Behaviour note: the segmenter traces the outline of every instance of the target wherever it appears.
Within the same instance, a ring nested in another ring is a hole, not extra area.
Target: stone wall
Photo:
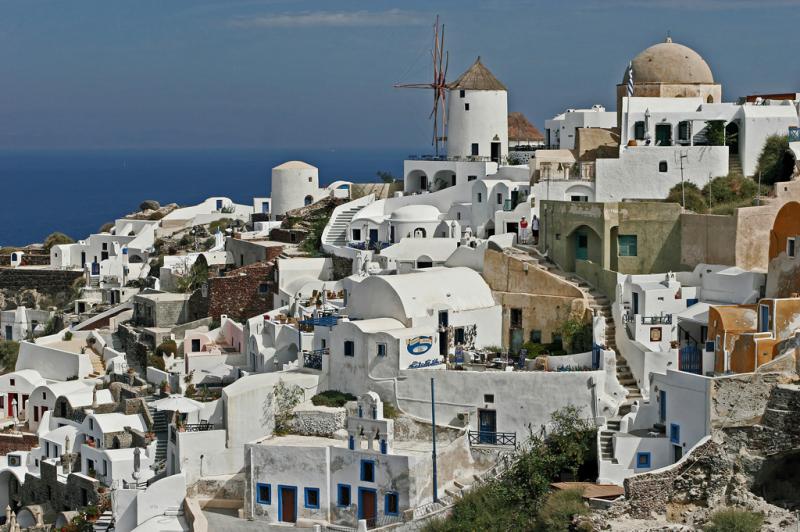
[[[43,293],[52,294],[68,292],[71,290],[74,282],[83,275],[83,271],[63,270],[33,269],[18,269],[0,268],[0,290],[6,289],[11,290],[33,289]]]
[[[243,321],[255,315],[266,313],[274,308],[274,295],[276,291],[276,286],[274,282],[274,269],[275,265],[274,261],[257,263],[230,271],[223,277],[209,279],[209,315],[215,319],[219,319],[220,315],[226,315],[234,320]]]
[[[89,505],[101,505],[108,496],[108,492],[99,493],[100,484],[98,480],[78,473],[70,473],[67,477],[66,483],[59,482],[57,475],[62,466],[46,462],[41,462],[41,477],[37,477],[29,473],[26,474],[25,481],[16,494],[12,494],[12,498],[24,505],[43,503],[49,502],[53,508],[69,509],[76,510]]]
[[[297,407],[294,411],[294,417],[292,421],[292,429],[295,433],[303,435],[311,436],[332,437],[337,430],[345,429],[346,415],[346,408],[316,407],[304,406],[306,407]]]
[[[46,252],[32,252],[28,250],[20,250],[24,253],[22,258],[21,265],[24,266],[48,266],[50,263],[50,255]],[[5,266],[11,266],[11,253],[0,255],[0,267]]]
[[[5,455],[10,452],[19,451],[28,451],[32,448],[38,445],[38,437],[34,434],[8,434],[4,433],[0,435],[0,455]]]
[[[340,280],[349,276],[352,275],[352,259],[344,257],[333,256],[331,257],[333,268],[333,280]]]
[[[308,235],[310,231],[303,229],[297,229],[275,228],[270,231],[270,240],[286,243],[298,244],[304,240]]]

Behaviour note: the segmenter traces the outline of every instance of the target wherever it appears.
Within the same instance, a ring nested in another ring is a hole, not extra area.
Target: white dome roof
[[[294,161],[288,161],[280,165],[273,168],[273,170],[303,169],[310,169],[317,170],[317,168],[307,163],[300,161],[292,160]]]
[[[643,83],[693,84],[714,84],[712,71],[700,54],[688,47],[674,42],[669,37],[665,42],[656,44],[647,48],[635,57],[632,62],[634,84]],[[628,69],[626,68],[622,81],[624,85],[628,80]]]
[[[430,205],[409,205],[400,208],[391,213],[390,219],[394,221],[437,221],[441,214],[439,210]]]

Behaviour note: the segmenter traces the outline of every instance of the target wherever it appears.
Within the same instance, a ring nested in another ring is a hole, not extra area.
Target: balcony
[[[641,325],[672,325],[672,314],[664,314],[666,315],[654,316],[641,316]]]
[[[303,367],[322,371],[322,359],[323,355],[329,355],[329,348],[317,349],[319,350],[308,351],[304,352],[303,357]]]
[[[483,445],[516,447],[516,432],[500,432],[478,431],[469,431],[468,436],[470,445]]]

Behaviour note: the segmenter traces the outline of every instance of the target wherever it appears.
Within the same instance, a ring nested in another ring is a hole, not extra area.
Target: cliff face
[[[48,306],[56,306],[60,307],[73,300],[76,294],[78,280],[82,277],[83,271],[35,269],[17,268],[19,269],[0,268],[0,309],[7,310],[22,306],[29,308],[44,308]]]
[[[793,355],[786,355],[782,368],[774,367],[772,373],[756,373],[716,379],[714,394],[724,403],[726,398],[737,397],[742,413],[734,404],[717,405],[713,432],[711,436],[671,467],[631,477],[625,481],[625,500],[606,512],[592,516],[596,523],[617,530],[661,530],[666,526],[677,526],[676,530],[695,530],[706,522],[713,512],[723,507],[732,506],[763,513],[765,517],[764,530],[782,530],[797,524],[797,517],[791,513],[800,507],[800,478],[796,475],[800,467],[800,425],[796,421],[800,415],[800,380]]]

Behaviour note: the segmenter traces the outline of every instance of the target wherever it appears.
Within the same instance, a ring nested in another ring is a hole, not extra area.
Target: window
[[[503,197],[502,193],[497,193],[497,204],[502,204],[503,202]]]
[[[456,218],[457,220],[461,220],[461,212],[457,212],[456,214]]]
[[[533,343],[540,344],[542,341],[542,331],[540,330],[531,330],[530,335],[530,341]]]
[[[707,341],[705,344],[705,351],[708,352],[714,352],[715,350],[715,342],[713,341]]]
[[[482,193],[478,192],[480,193],[477,193],[477,203],[481,203],[482,201]]]
[[[622,256],[633,257],[637,256],[637,235],[618,235],[618,255],[622,257]]]
[[[261,283],[259,286],[258,291],[260,294],[264,294],[268,293],[269,289],[269,284],[267,283]]]
[[[645,123],[642,121],[637,121],[634,125],[634,138],[637,140],[645,140]]]
[[[690,132],[691,128],[690,126],[690,122],[686,121],[681,121],[678,125],[678,140],[683,141],[690,141]]]
[[[305,508],[312,509],[319,509],[320,505],[320,490],[317,488],[305,488],[304,492],[305,498]]]
[[[473,181],[477,179],[477,176],[475,175],[470,175],[467,177],[467,181]]]
[[[102,250],[106,251],[108,248],[108,243],[104,242],[103,244],[102,242]]]
[[[271,504],[271,488],[270,484],[258,483],[257,486],[257,503],[262,504]]]
[[[384,513],[387,515],[399,515],[399,498],[397,493],[391,492],[385,495],[385,508]]]
[[[470,109],[470,105],[469,103],[465,103],[465,111],[469,111]]]
[[[586,195],[571,195],[570,197],[570,201],[575,202],[588,202],[588,196]]]
[[[352,240],[355,241],[360,241],[361,239],[361,230],[359,229],[353,229],[352,232]]]
[[[471,153],[474,157],[475,156],[479,155],[479,144],[477,143],[472,143],[471,146]]]
[[[787,239],[787,255],[792,258],[796,257],[796,239],[793,237]]]
[[[447,327],[449,323],[449,316],[448,311],[444,310],[446,311],[439,311],[438,316],[438,325],[441,327]]]
[[[464,98],[465,96],[465,89],[464,91],[463,89],[459,91],[459,96],[460,98]]]
[[[464,344],[465,342],[465,331],[463,327],[459,327],[454,329],[454,342],[457,344]]]
[[[108,464],[107,460],[104,459],[103,462],[103,476],[107,476],[108,474]]]
[[[377,356],[380,357],[385,357],[386,355],[387,349],[387,345],[384,343],[378,343],[377,346]]]
[[[349,340],[348,340],[344,342],[344,356],[349,357],[353,357],[354,355],[354,342]]]
[[[191,351],[194,352],[199,352],[201,348],[201,343],[200,339],[192,339],[191,342]]]
[[[93,419],[90,418],[89,421],[89,428],[90,430],[94,430]]]
[[[13,378],[11,378],[10,381],[9,380],[11,386],[15,386],[15,379]]]
[[[347,507],[351,505],[351,489],[350,485],[338,484],[337,491],[337,505],[341,507]]]
[[[361,460],[361,466],[360,477],[361,481],[366,482],[375,482],[375,462],[371,460]]]
[[[668,171],[668,166],[667,161],[660,161],[659,164],[659,172],[664,173]]]
[[[42,399],[46,400],[47,398],[46,392],[42,392]]]
[[[510,308],[510,324],[511,328],[522,328],[522,309],[514,308]]]
[[[672,423],[670,425],[670,443],[680,444],[680,427],[678,424]]]
[[[49,442],[45,442],[45,457],[49,457],[50,451],[50,447]]]
[[[636,456],[636,469],[643,468],[651,468],[651,452],[638,452]]]
[[[494,403],[494,394],[484,394],[484,403]]]

